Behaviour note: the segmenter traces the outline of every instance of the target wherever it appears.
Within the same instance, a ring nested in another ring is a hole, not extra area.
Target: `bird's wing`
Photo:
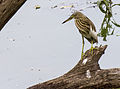
[[[85,16],[84,20],[85,18],[85,22],[86,22],[90,25],[88,26],[93,28],[91,29],[96,32],[96,29],[93,23],[89,18]]]
[[[87,34],[89,34],[90,28],[89,23],[88,23],[85,21],[81,19],[76,19],[75,22],[76,27],[79,29],[80,33]]]
[[[89,35],[90,34],[93,39],[94,44],[95,43],[98,43],[97,32],[96,34],[96,29],[93,23],[90,19],[86,17],[86,21],[90,22],[89,23],[90,31]]]
[[[77,28],[78,28],[80,33],[85,37],[86,37],[86,40],[87,38],[90,43],[91,41],[91,40],[95,40],[94,43],[97,42],[98,42],[97,37],[97,35],[95,27],[93,23],[90,19],[85,16],[81,18],[75,20],[75,24]],[[91,38],[92,36],[92,39]]]

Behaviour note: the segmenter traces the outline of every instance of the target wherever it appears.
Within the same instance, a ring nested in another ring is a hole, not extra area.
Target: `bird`
[[[90,49],[92,52],[93,54],[93,48],[94,50],[93,45],[94,43],[98,43],[98,39],[96,29],[94,23],[86,16],[81,12],[79,11],[74,12],[67,20],[66,20],[61,24],[63,24],[73,19],[74,19],[75,23],[76,26],[80,33],[81,33],[82,37],[82,47],[81,60],[83,58],[84,52],[83,53],[84,49],[84,43],[85,45],[84,38],[86,38],[91,44],[91,48]]]

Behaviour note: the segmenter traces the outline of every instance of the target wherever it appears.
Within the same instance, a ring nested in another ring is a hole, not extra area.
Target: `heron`
[[[74,19],[76,27],[77,27],[82,36],[82,47],[81,60],[83,58],[84,52],[84,38],[86,38],[91,44],[91,48],[90,49],[92,52],[93,54],[93,48],[94,50],[93,45],[94,43],[98,43],[98,39],[96,30],[95,26],[91,20],[86,16],[82,13],[78,11],[75,12],[66,20],[61,24],[63,24],[73,19]]]

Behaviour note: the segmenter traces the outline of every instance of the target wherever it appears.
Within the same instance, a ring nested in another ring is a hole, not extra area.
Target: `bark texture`
[[[24,3],[26,0],[0,0],[0,32],[4,26],[9,20],[18,10]]]
[[[109,69],[100,69],[100,67],[98,63],[98,62],[100,58],[104,53],[104,52],[107,47],[107,45],[104,46],[96,47],[97,48],[93,50],[93,54],[92,55],[90,50],[87,50],[83,58],[83,60],[80,60],[76,66],[71,70],[67,73],[62,76],[55,79],[44,82],[33,86],[26,89],[115,89],[120,87],[120,70],[119,68]]]

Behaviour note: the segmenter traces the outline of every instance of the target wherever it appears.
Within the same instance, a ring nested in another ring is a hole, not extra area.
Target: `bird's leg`
[[[93,55],[93,48],[94,50],[93,45],[93,40],[91,43],[91,47],[90,52],[91,50]]]
[[[84,38],[82,34],[82,48],[81,59],[83,59],[84,51]]]

